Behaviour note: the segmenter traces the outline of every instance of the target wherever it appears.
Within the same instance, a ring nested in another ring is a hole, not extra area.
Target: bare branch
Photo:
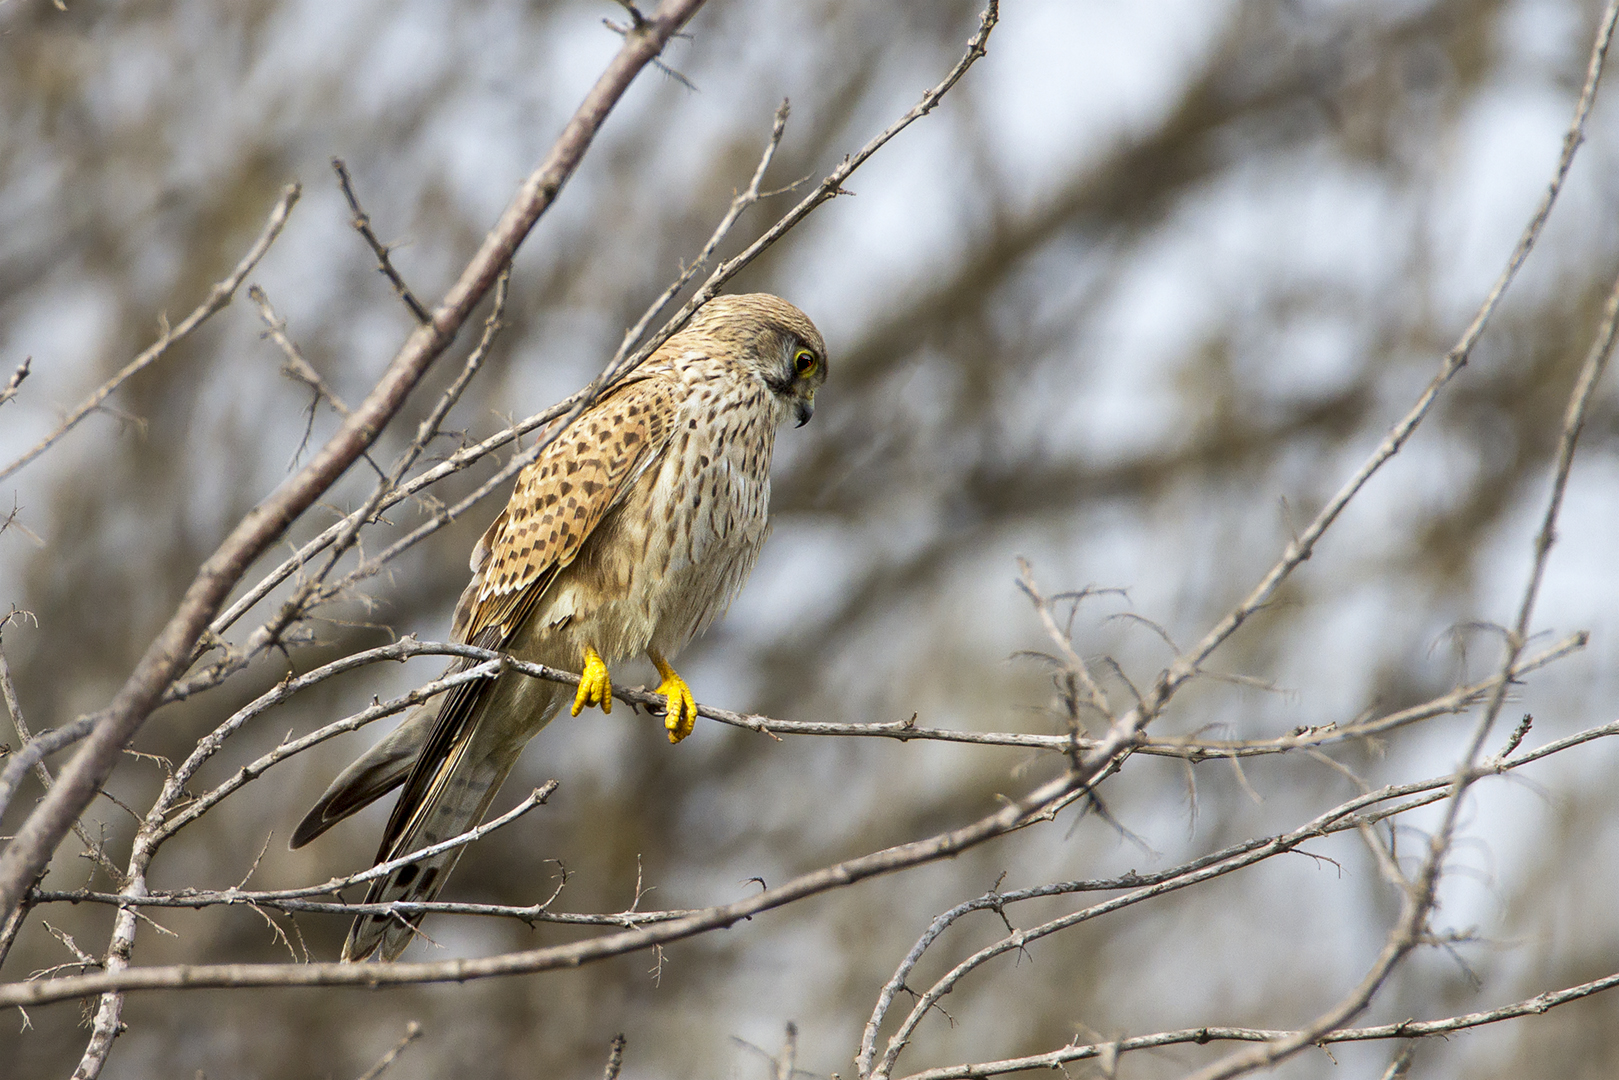
[[[202,567],[179,607],[112,701],[98,716],[96,727],[69,762],[54,788],[26,820],[0,856],[0,916],[11,913],[79,814],[105,780],[119,754],[191,658],[194,645],[246,568],[365,451],[435,360],[447,348],[581,160],[605,117],[639,71],[701,5],[702,0],[664,0],[655,14],[630,34],[543,162],[528,179],[427,324],[417,326],[371,392],[313,459],[247,516]]]
[[[363,209],[354,191],[351,177],[345,164],[341,159],[333,157],[331,164],[338,177],[341,189],[352,214],[351,224],[371,248],[378,261],[377,269],[388,279],[395,292],[409,309],[418,322],[424,324],[431,321],[432,316],[408,287],[392,263],[390,248],[379,240],[372,228],[369,216]]]
[[[1342,725],[1331,723],[1303,728],[1291,734],[1268,739],[1240,740],[1215,740],[1141,735],[1133,752],[1199,762],[1210,759],[1260,756],[1363,739],[1434,717],[1458,713],[1480,703],[1504,680],[1498,673],[1486,679],[1454,689],[1427,702],[1381,716]],[[845,723],[782,720],[753,714],[743,714],[699,704],[697,715],[763,734],[885,738],[902,742],[920,740],[1041,749],[1066,752],[1076,743],[1070,735],[975,731],[920,727],[912,719],[870,723]],[[1589,635],[1579,631],[1512,667],[1507,684],[1587,646]],[[624,700],[647,704],[634,690],[626,690]],[[1095,740],[1081,738],[1077,746],[1086,750],[1096,745]],[[653,704],[662,699],[647,695]]]
[[[406,1032],[395,1046],[390,1049],[374,1066],[361,1075],[360,1080],[375,1080],[394,1062],[407,1046],[422,1034],[422,1027],[417,1021],[411,1020],[407,1026]]]
[[[624,1033],[618,1033],[613,1039],[610,1050],[609,1058],[604,1071],[604,1080],[618,1080],[622,1066],[623,1054],[626,1044],[626,1039]]]
[[[8,764],[4,774],[10,774],[15,765],[17,781],[31,765],[41,787],[48,791],[54,782],[50,771],[43,761],[43,757],[49,752],[48,748],[32,753],[28,752],[38,740],[33,737],[26,722],[10,665],[3,648],[0,646],[0,700],[4,701],[18,737],[19,750]],[[75,820],[72,825],[73,830],[89,855],[108,875],[114,883],[120,879],[119,871],[79,821]],[[14,610],[0,621],[0,630],[19,616],[19,612]],[[6,798],[0,801],[0,811],[10,800]]]
[[[21,385],[30,373],[31,357],[25,357],[13,373],[4,387],[0,389],[0,406],[16,396],[20,391]]]
[[[1090,705],[1111,723],[1116,717],[1103,691],[1090,675],[1088,666],[1073,649],[1071,639],[1064,629],[1058,626],[1046,598],[1040,593],[1034,580],[1031,567],[1025,560],[1019,559],[1019,586],[1030,598],[1048,636],[1060,650],[1068,670],[1085,690]]]
[[[322,377],[304,357],[298,347],[287,335],[285,321],[277,315],[262,288],[252,284],[248,290],[249,299],[253,302],[267,328],[264,334],[281,349],[286,361],[282,371],[293,379],[303,383],[315,392],[317,402],[322,398],[326,399],[338,414],[347,418],[353,411],[327,385]]]
[[[301,194],[301,186],[295,182],[284,189],[260,234],[231,273],[213,285],[206,299],[183,320],[173,327],[165,326],[157,341],[130,362],[70,412],[57,428],[19,458],[0,470],[0,480],[9,477],[45,452],[86,417],[99,408],[106,399],[129,379],[162,357],[171,346],[187,337],[215,313],[227,306],[242,282],[265,254],[283,229],[292,208]],[[10,385],[13,390],[27,371],[19,371]]]
[[[1229,1027],[1207,1026],[1122,1039],[1107,1044],[1071,1045],[1046,1054],[927,1070],[909,1075],[902,1080],[974,1080],[1024,1071],[1057,1069],[1066,1063],[1100,1057],[1106,1049],[1123,1052],[1182,1044],[1203,1044],[1219,1041],[1275,1042],[1297,1037],[1301,1032]],[[1326,1043],[1426,1038],[1530,1015],[1540,1015],[1556,1007],[1619,987],[1619,973],[1489,1010],[1430,1021],[1408,1021],[1362,1028],[1342,1029],[1321,1035],[1316,1041]]]
[[[635,910],[601,913],[556,912],[549,909],[553,899],[525,906],[443,901],[399,901],[369,904],[322,901],[283,895],[282,893],[195,889],[172,893],[151,893],[137,898],[85,889],[69,890],[35,890],[29,894],[30,904],[85,903],[143,908],[198,909],[217,906],[249,906],[294,914],[334,914],[350,917],[361,915],[388,915],[406,919],[427,913],[516,920],[531,926],[540,922],[567,925],[627,928],[644,924],[667,922],[697,914],[700,909]]]
[[[160,844],[205,813],[220,801],[264,773],[270,767],[333,737],[356,730],[374,721],[422,703],[439,693],[464,683],[496,677],[502,665],[498,658],[449,675],[393,700],[376,704],[358,713],[334,722],[302,738],[286,742],[242,768],[218,786],[187,804],[182,811],[157,830],[153,843]],[[183,791],[186,780],[227,737],[242,724],[275,703],[262,698],[236,714],[202,743],[165,787],[158,806],[166,812]],[[283,690],[279,687],[272,694],[280,699]]]
[[[422,488],[460,469],[566,411],[561,405],[536,418],[519,424],[453,456],[401,487],[399,480],[438,435],[446,416],[482,365],[501,327],[509,290],[509,266],[497,278],[494,300],[479,343],[468,357],[458,375],[420,425],[414,439],[367,504],[319,534],[259,582],[210,624],[209,634],[222,635],[232,624],[317,554],[353,535],[354,530],[387,508],[418,493]]]

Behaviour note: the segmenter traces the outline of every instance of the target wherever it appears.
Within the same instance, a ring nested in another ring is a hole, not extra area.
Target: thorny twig
[[[265,334],[282,352],[285,360],[283,370],[290,378],[303,383],[315,392],[317,404],[323,397],[340,416],[348,417],[353,411],[330,388],[286,333],[286,323],[275,311],[263,289],[257,285],[250,285],[247,294],[257,309],[266,327]]]
[[[272,210],[264,227],[242,259],[227,276],[213,285],[204,301],[178,324],[171,327],[165,322],[157,341],[131,361],[69,413],[52,432],[20,457],[0,470],[0,481],[9,477],[41,455],[94,411],[113,393],[133,376],[159,359],[175,344],[183,340],[215,313],[227,306],[242,282],[262,258],[279,235],[301,193],[301,185],[294,183],[286,187]],[[13,377],[13,384],[20,384],[22,372]]]
[[[341,189],[352,215],[351,224],[371,248],[378,261],[377,269],[387,278],[396,293],[409,309],[419,324],[431,322],[431,315],[416,297],[392,263],[390,247],[382,243],[371,227],[371,219],[362,207],[354,190],[352,180],[345,162],[335,156],[330,162],[338,177]]]
[[[0,387],[0,406],[17,395],[23,382],[30,375],[31,357],[26,357],[14,371],[4,387]]]

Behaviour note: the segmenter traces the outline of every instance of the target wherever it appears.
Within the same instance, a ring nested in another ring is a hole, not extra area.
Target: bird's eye
[[[797,374],[802,377],[807,377],[815,370],[817,362],[813,353],[808,350],[799,350],[794,356],[794,364]]]

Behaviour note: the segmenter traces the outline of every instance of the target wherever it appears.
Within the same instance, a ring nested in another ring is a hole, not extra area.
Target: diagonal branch
[[[1045,1054],[930,1069],[907,1076],[903,1080],[978,1080],[1018,1072],[1061,1069],[1065,1063],[1101,1057],[1109,1051],[1116,1053],[1181,1044],[1201,1045],[1217,1041],[1274,1041],[1294,1036],[1298,1032],[1231,1027],[1207,1026],[1122,1039],[1104,1044],[1075,1044]],[[1565,989],[1544,993],[1494,1009],[1427,1021],[1410,1020],[1361,1028],[1342,1029],[1320,1036],[1316,1042],[1329,1043],[1434,1037],[1510,1019],[1543,1014],[1551,1009],[1619,987],[1619,974],[1609,976]]]
[[[0,406],[13,398],[20,392],[21,385],[30,373],[31,365],[31,358],[26,356],[16,369],[4,387],[0,387]]]
[[[1504,267],[1474,317],[1409,411],[1390,429],[1381,443],[1284,551],[1282,556],[1238,606],[1225,616],[1192,650],[1179,659],[1163,677],[1171,689],[1196,674],[1201,664],[1249,618],[1262,608],[1296,568],[1311,557],[1316,544],[1355,496],[1385,464],[1399,452],[1431,410],[1441,391],[1466,364],[1503,295],[1540,237],[1551,210],[1565,182],[1575,154],[1584,139],[1585,124],[1592,107],[1619,11],[1619,0],[1610,2],[1592,48],[1587,75],[1553,178]]]
[[[213,285],[204,301],[176,326],[165,325],[159,339],[127,364],[77,406],[53,431],[20,457],[0,470],[0,480],[9,477],[45,452],[89,415],[98,409],[106,399],[129,379],[161,358],[173,345],[187,337],[213,315],[228,305],[242,282],[267,252],[282,230],[301,193],[301,185],[293,182],[284,189],[260,234],[231,273]],[[4,398],[12,395],[29,371],[26,359],[9,384]]]
[[[0,1007],[33,1005],[114,991],[242,986],[377,986],[456,981],[558,970],[684,939],[745,920],[755,915],[863,880],[950,857],[1019,828],[1053,804],[1107,769],[1112,756],[1087,756],[1081,769],[1043,784],[1022,799],[1009,802],[994,813],[962,827],[828,866],[731,904],[709,908],[688,917],[572,943],[485,958],[394,964],[320,963],[302,964],[227,964],[127,969],[114,976],[104,974],[0,985]]]
[[[396,293],[419,323],[428,323],[432,317],[410,289],[392,263],[390,247],[382,243],[372,228],[370,216],[363,209],[353,188],[352,178],[344,161],[334,157],[331,164],[338,177],[341,189],[352,215],[351,224],[371,248],[378,261],[377,270],[387,278]]]
[[[376,385],[311,461],[271,496],[250,511],[200,569],[176,611],[112,701],[96,718],[95,728],[68,763],[55,787],[19,828],[0,858],[0,917],[10,915],[85,806],[108,777],[120,753],[158,703],[164,690],[188,665],[195,644],[247,567],[369,447],[431,365],[446,349],[578,165],[606,117],[636,75],[701,6],[702,0],[664,0],[655,13],[625,35],[623,46],[594,85],[541,165],[525,180],[511,204],[427,322],[411,333]]]
[[[1275,1064],[1341,1027],[1363,1011],[1396,967],[1420,944],[1434,905],[1437,887],[1461,811],[1462,797],[1479,776],[1473,766],[1506,699],[1509,683],[1504,677],[1494,690],[1481,715],[1455,775],[1442,820],[1429,839],[1421,869],[1404,891],[1401,915],[1378,956],[1359,984],[1302,1031],[1231,1055],[1194,1074],[1195,1080],[1224,1080]],[[1596,386],[1610,358],[1619,330],[1619,283],[1616,279],[1566,409],[1552,485],[1542,523],[1535,538],[1533,563],[1514,625],[1508,634],[1501,672],[1510,672],[1525,647],[1579,437]],[[1566,161],[1577,143],[1619,15],[1619,0],[1611,0],[1593,48],[1586,85],[1565,149],[1565,164],[1557,182],[1566,174]]]

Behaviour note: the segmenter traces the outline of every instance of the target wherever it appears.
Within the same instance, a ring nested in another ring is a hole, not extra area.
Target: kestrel
[[[613,699],[608,665],[645,651],[661,677],[670,743],[689,735],[697,718],[693,694],[668,660],[727,607],[749,576],[767,534],[771,459],[777,428],[790,417],[806,424],[828,369],[824,341],[810,320],[794,306],[770,294],[715,297],[643,364],[589,407],[520,474],[507,506],[486,531],[471,555],[472,576],[455,609],[451,640],[508,653],[522,660],[583,673],[577,689],[512,672],[462,685],[424,706],[338,776],[297,828],[290,844],[295,849],[401,784],[403,789],[384,832],[375,862],[385,862],[464,833],[482,819],[524,746],[572,695],[572,714],[594,703],[609,713]],[[459,848],[401,868],[371,884],[366,903],[433,900],[464,850]],[[409,943],[421,916],[361,915],[351,927],[342,957],[395,959]]]

